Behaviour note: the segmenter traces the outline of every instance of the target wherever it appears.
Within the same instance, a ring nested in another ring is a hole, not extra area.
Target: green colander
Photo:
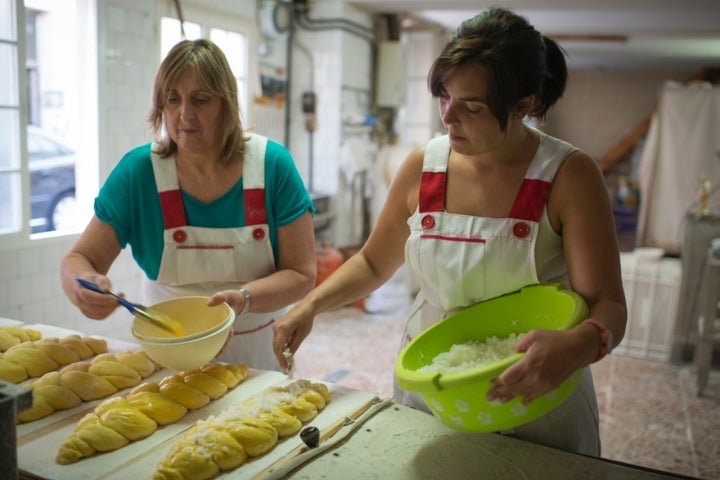
[[[403,348],[396,360],[394,369],[398,384],[402,389],[420,394],[431,411],[447,425],[458,430],[474,432],[491,432],[514,428],[544,415],[563,402],[575,390],[583,370],[576,371],[556,389],[535,399],[526,406],[522,405],[522,397],[516,397],[505,403],[486,401],[486,394],[490,387],[490,382],[525,354],[517,353],[501,360],[459,373],[419,372],[419,368],[432,363],[437,354],[448,351],[454,345],[473,340],[481,341],[490,336],[504,338],[513,333],[519,334],[534,329],[568,330],[587,317],[588,309],[581,297],[558,284],[543,284],[526,287],[519,291],[479,303],[450,316],[424,331]]]

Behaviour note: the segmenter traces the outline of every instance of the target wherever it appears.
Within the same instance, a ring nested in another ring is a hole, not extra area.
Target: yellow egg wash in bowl
[[[219,353],[226,341],[235,319],[235,311],[226,303],[212,307],[207,305],[209,297],[197,296],[189,296],[172,299],[152,305],[151,308],[176,320],[182,325],[184,336],[176,337],[173,333],[137,317],[132,320],[131,332],[141,346],[155,362],[165,367],[180,371],[197,368],[211,361]]]

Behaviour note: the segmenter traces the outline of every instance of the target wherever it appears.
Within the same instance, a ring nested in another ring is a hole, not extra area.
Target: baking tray
[[[18,426],[18,471],[27,478],[70,480],[149,478],[174,443],[182,437],[184,431],[192,426],[199,420],[221,412],[227,408],[273,385],[282,385],[291,381],[287,376],[279,372],[251,370],[249,377],[243,382],[220,398],[200,409],[189,412],[176,423],[160,427],[150,436],[142,440],[133,442],[118,450],[99,454],[69,465],[58,465],[54,459],[59,446],[84,414],[92,411],[94,405],[57,412],[44,419]],[[333,384],[327,384],[332,399],[315,419],[308,424],[316,426],[322,432],[334,432],[346,418],[358,415],[378,400],[375,393],[364,392]],[[265,470],[277,461],[301,452],[304,445],[297,434],[289,438],[281,439],[271,451],[252,460],[232,471],[219,475],[219,478],[249,478]],[[165,370],[152,375],[163,377],[173,372]],[[147,381],[153,381],[151,376]]]

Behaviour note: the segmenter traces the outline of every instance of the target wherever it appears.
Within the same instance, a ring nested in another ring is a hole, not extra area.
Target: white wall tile
[[[19,265],[18,250],[8,250],[6,251],[0,251],[0,281],[11,280],[17,278],[19,273]]]

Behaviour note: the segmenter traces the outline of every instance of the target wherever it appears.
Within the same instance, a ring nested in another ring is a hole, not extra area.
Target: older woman
[[[123,247],[130,245],[134,259],[145,274],[142,303],[151,304],[180,295],[211,295],[210,305],[226,301],[237,313],[233,337],[220,359],[263,369],[278,368],[272,350],[272,321],[280,316],[286,306],[302,297],[314,285],[316,272],[312,203],[289,152],[282,146],[259,135],[243,131],[239,115],[237,83],[222,51],[208,40],[178,42],[163,61],[156,76],[149,120],[158,140],[130,150],[110,173],[95,202],[95,216],[61,263],[62,286],[69,299],[90,319],[105,319],[118,305],[111,297],[80,288],[75,279],[84,277],[108,291],[112,284],[106,274]]]

